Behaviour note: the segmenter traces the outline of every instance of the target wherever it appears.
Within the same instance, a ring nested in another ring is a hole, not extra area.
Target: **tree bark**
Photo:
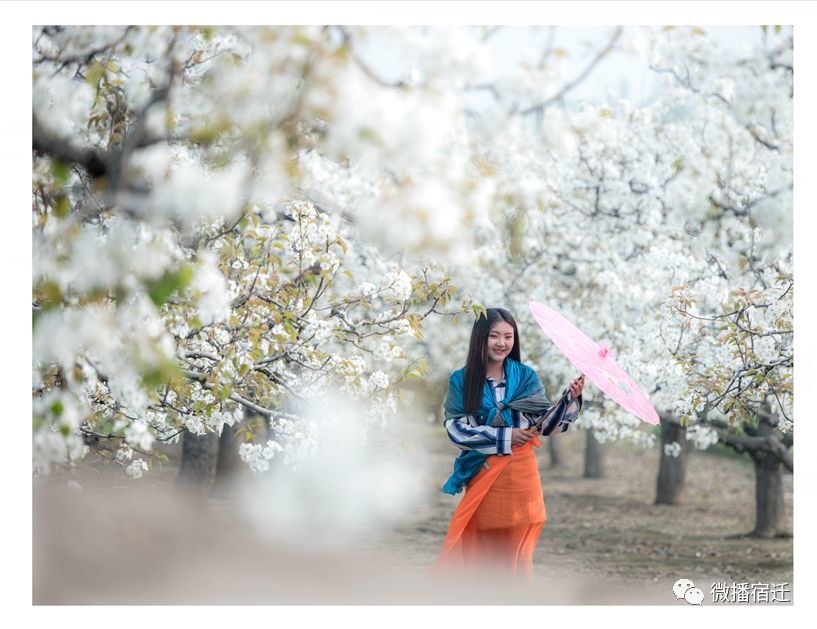
[[[559,443],[559,439],[551,438],[548,439],[548,445],[550,460],[550,468],[558,468],[563,466],[564,462],[562,451],[562,449]]]
[[[764,538],[772,538],[781,533],[782,522],[785,509],[783,497],[782,476],[782,461],[775,455],[763,450],[749,451],[755,466],[756,482],[755,494],[756,498],[756,525],[750,536]],[[774,438],[774,429],[767,421],[761,420],[758,425],[757,434],[762,437]]]
[[[186,430],[183,436],[182,458],[181,467],[176,482],[176,488],[200,495],[206,495],[209,491],[214,478],[218,458],[219,442],[219,434],[211,432],[198,436]]]
[[[682,426],[671,417],[660,414],[661,430],[661,446],[660,463],[655,504],[666,504],[673,505],[681,503],[685,480],[687,462],[688,446],[686,435],[686,428]],[[674,442],[679,443],[681,450],[677,457],[665,454],[664,446]]]
[[[755,528],[749,535],[753,537],[770,538],[787,533],[782,528],[785,511],[782,482],[782,471],[784,467],[793,473],[793,460],[789,449],[793,444],[793,436],[790,432],[781,436],[777,432],[775,419],[766,405],[757,412],[757,426],[750,420],[743,421],[743,434],[736,433],[723,421],[708,420],[709,424],[718,429],[719,440],[739,453],[748,452],[754,463],[756,480],[755,490],[756,506],[756,517]]]
[[[239,441],[236,435],[237,430],[240,424],[235,424],[231,426],[225,424],[218,442],[217,460],[212,492],[225,497],[230,494],[231,490],[241,471],[242,462],[238,453]]]
[[[250,473],[249,469],[243,462],[238,452],[240,444],[244,442],[244,437],[238,435],[239,428],[249,429],[254,436],[254,443],[264,443],[269,436],[269,432],[266,418],[244,407],[242,421],[232,426],[224,425],[221,436],[219,440],[214,482],[211,493],[216,494],[221,498],[229,497],[234,485],[242,476]]]
[[[604,476],[603,463],[603,453],[602,446],[595,437],[593,433],[593,428],[588,428],[587,433],[585,455],[584,478],[601,478]]]
[[[784,510],[781,462],[777,459],[766,455],[758,456],[752,455],[755,464],[756,482],[756,522],[755,527],[751,534],[753,537],[772,538],[780,533]]]

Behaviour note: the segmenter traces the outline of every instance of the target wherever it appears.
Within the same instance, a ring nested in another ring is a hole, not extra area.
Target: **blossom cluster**
[[[576,375],[574,367],[551,346],[526,313],[530,299],[551,304],[593,337],[619,350],[619,360],[659,409],[690,419],[690,443],[703,448],[714,442],[703,412],[713,403],[730,413],[750,413],[769,403],[782,431],[792,431],[791,100],[791,45],[785,31],[739,57],[692,28],[638,28],[631,46],[662,81],[654,98],[638,105],[612,95],[597,102],[545,102],[542,95],[559,93],[567,71],[555,55],[536,63],[523,59],[507,72],[494,66],[488,36],[473,28],[264,27],[37,27],[33,32],[35,152],[32,183],[34,464],[40,470],[80,460],[89,452],[83,436],[114,442],[113,459],[137,479],[150,465],[132,453],[177,441],[182,430],[199,435],[239,425],[243,409],[262,410],[274,439],[242,444],[241,459],[260,472],[280,449],[284,464],[315,448],[321,433],[293,407],[302,399],[319,399],[333,385],[369,405],[359,416],[362,432],[386,425],[397,407],[401,385],[413,376],[442,382],[467,343],[471,318],[438,316],[433,327],[422,325],[428,315],[470,313],[470,305],[504,305],[517,316],[525,361],[537,368],[551,397]],[[586,421],[600,440],[625,439],[651,446],[655,437],[588,387]],[[408,55],[391,76],[369,63],[362,52],[379,34]],[[100,186],[84,156],[121,156]],[[75,151],[48,151],[55,143]],[[752,385],[728,389],[736,379]]]

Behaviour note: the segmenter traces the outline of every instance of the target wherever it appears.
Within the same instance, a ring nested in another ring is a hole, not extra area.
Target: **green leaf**
[[[107,73],[104,66],[96,60],[88,68],[85,75],[86,80],[92,87],[96,88],[100,78]]]
[[[70,202],[66,196],[60,195],[57,199],[56,203],[54,207],[54,213],[58,218],[63,218],[69,215],[71,208]]]
[[[677,158],[673,161],[672,166],[676,174],[682,170],[684,164],[684,160],[683,156]]]
[[[191,132],[188,139],[194,144],[200,144],[205,145],[214,142],[221,134],[227,130],[227,126],[225,122],[222,121],[218,122],[211,122]]]
[[[151,281],[146,283],[149,296],[157,307],[161,307],[175,290],[181,291],[188,286],[193,274],[192,270],[188,265],[184,265],[175,270],[166,272],[159,280]]]
[[[421,358],[418,362],[417,367],[418,371],[422,374],[424,375],[426,372],[428,368],[428,362],[425,358]]]
[[[41,304],[44,309],[53,308],[62,302],[62,294],[58,284],[53,281],[48,280],[43,282],[39,285],[37,293]]]
[[[143,374],[142,379],[143,382],[146,387],[153,389],[160,387],[164,383],[164,379],[161,370],[155,369]]]
[[[56,160],[54,160],[51,165],[51,173],[54,178],[62,184],[65,184],[68,179],[70,175],[70,169],[68,165],[63,162]]]

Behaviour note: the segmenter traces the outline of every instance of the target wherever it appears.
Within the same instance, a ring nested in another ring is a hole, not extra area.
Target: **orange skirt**
[[[450,574],[487,571],[494,575],[498,572],[530,579],[532,575],[532,556],[539,536],[546,522],[546,513],[536,456],[532,446],[540,447],[537,437],[524,446],[514,447],[511,455],[492,455],[486,461],[487,465],[467,484],[464,496],[453,514],[439,558],[431,568],[432,573]]]

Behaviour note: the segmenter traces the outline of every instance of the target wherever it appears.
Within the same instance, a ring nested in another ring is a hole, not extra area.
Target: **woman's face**
[[[508,323],[504,321],[500,321],[493,325],[489,332],[487,343],[487,360],[492,362],[501,361],[509,354],[514,344],[514,331],[512,326]]]

